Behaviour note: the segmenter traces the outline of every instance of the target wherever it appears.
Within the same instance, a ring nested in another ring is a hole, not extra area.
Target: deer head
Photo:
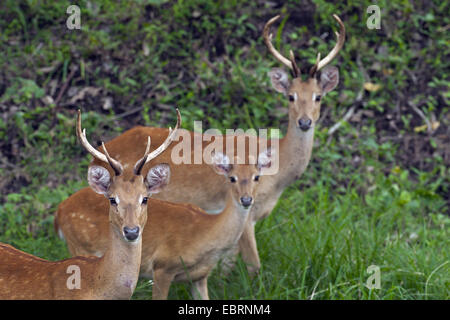
[[[270,167],[273,154],[269,148],[259,154],[256,164],[250,164],[255,162],[249,160],[249,164],[235,164],[239,163],[237,158],[235,158],[234,164],[231,164],[228,156],[220,152],[214,153],[212,155],[212,167],[216,173],[226,176],[228,179],[230,184],[230,188],[233,199],[237,205],[247,210],[251,208],[255,198],[257,186],[260,179],[260,176],[264,174],[264,170]]]
[[[181,117],[177,108],[177,123],[174,130],[169,129],[169,134],[163,144],[152,152],[150,152],[151,141],[149,136],[144,156],[135,163],[132,176],[123,174],[124,169],[121,163],[109,155],[103,142],[102,145],[104,154],[94,148],[87,140],[85,130],[81,130],[81,111],[78,109],[77,126],[77,137],[84,148],[94,157],[110,166],[114,172],[112,178],[109,172],[105,167],[95,165],[88,168],[88,183],[95,192],[103,195],[109,200],[110,204],[109,219],[114,231],[123,236],[126,241],[131,242],[136,242],[142,234],[147,218],[147,202],[149,197],[153,194],[157,193],[168,184],[170,177],[170,168],[168,164],[159,164],[151,168],[145,177],[141,174],[142,167],[168,148],[174,137],[181,122]]]
[[[332,15],[340,25],[340,33],[336,32],[337,42],[335,46],[332,50],[324,59],[320,60],[320,52],[317,56],[316,63],[311,68],[308,75],[308,79],[304,81],[301,77],[301,69],[297,66],[293,52],[290,50],[290,58],[288,59],[279,53],[273,46],[271,40],[273,35],[269,33],[271,25],[278,20],[280,16],[276,16],[268,21],[264,28],[263,35],[265,43],[270,53],[280,62],[288,67],[291,71],[294,79],[290,82],[287,74],[283,69],[277,68],[272,69],[269,74],[273,88],[277,91],[284,94],[289,100],[289,122],[294,124],[300,130],[305,132],[314,126],[320,115],[320,103],[324,95],[335,88],[339,80],[339,70],[335,67],[326,67],[319,75],[319,71],[334,59],[343,46],[345,39],[345,26],[337,15]]]

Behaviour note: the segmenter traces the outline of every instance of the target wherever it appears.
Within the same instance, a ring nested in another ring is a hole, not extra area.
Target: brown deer
[[[294,79],[290,82],[286,72],[278,68],[272,69],[269,73],[273,88],[287,97],[289,105],[289,122],[286,135],[279,141],[279,149],[272,148],[279,156],[279,169],[277,174],[261,177],[257,199],[250,213],[239,243],[239,248],[244,261],[248,264],[248,269],[250,273],[258,272],[260,265],[254,231],[255,222],[268,216],[274,207],[285,188],[299,178],[305,170],[310,160],[313,144],[315,124],[319,117],[322,98],[338,84],[339,73],[337,68],[333,67],[323,68],[334,59],[343,46],[345,39],[345,28],[338,16],[334,16],[340,26],[340,32],[336,33],[338,40],[334,48],[322,61],[319,53],[315,65],[310,69],[308,80],[302,80],[300,68],[296,64],[292,51],[288,60],[272,46],[269,30],[271,26],[280,16],[274,17],[266,23],[263,34],[266,45],[273,56],[292,71]],[[195,204],[209,213],[218,213],[225,207],[227,188],[224,176],[217,175],[209,164],[205,163],[199,164],[184,164],[174,164],[172,160],[172,154],[177,151],[177,144],[172,144],[161,156],[150,162],[150,166],[163,162],[171,164],[171,183],[159,194],[155,198],[168,201]],[[108,150],[113,156],[118,157],[125,163],[134,163],[139,156],[139,147],[145,145],[148,135],[155,141],[160,142],[168,136],[168,131],[162,128],[144,127],[140,126],[131,129],[107,143]],[[211,142],[210,137],[189,131],[188,139],[193,146],[195,139],[200,139],[204,150]],[[65,201],[76,201],[81,202],[96,197],[95,192],[89,191],[82,195],[78,192]],[[98,165],[100,161],[94,160],[90,165]],[[194,155],[190,154],[192,160]]]
[[[130,299],[137,283],[141,261],[142,235],[147,219],[147,201],[151,194],[159,192],[169,181],[170,171],[168,164],[159,164],[149,170],[145,178],[141,173],[142,166],[168,147],[180,122],[160,148],[150,154],[150,138],[143,158],[136,162],[133,174],[126,174],[121,163],[115,159],[111,158],[103,144],[104,154],[91,147],[87,142],[85,132],[81,132],[81,114],[79,110],[77,122],[77,135],[82,145],[92,154],[114,172],[113,176],[102,166],[90,166],[88,174],[88,181],[93,190],[110,200],[110,205],[104,200],[104,205],[107,231],[104,240],[104,254],[100,257],[76,257],[55,262],[46,261],[16,249],[10,245],[0,244],[0,299]],[[71,208],[70,215],[76,220],[89,222],[89,218],[78,211],[76,205]],[[98,232],[94,225],[90,225],[84,232],[94,234]],[[97,210],[95,203],[89,210]]]
[[[192,282],[192,295],[196,298],[209,299],[207,285],[208,276],[220,258],[236,246],[244,228],[250,209],[254,202],[258,182],[264,168],[270,167],[272,154],[269,149],[261,153],[256,164],[232,164],[227,156],[221,153],[214,153],[212,167],[217,174],[225,176],[228,180],[226,184],[228,188],[225,207],[220,214],[212,215],[193,205],[167,202],[153,199],[149,200],[148,211],[148,225],[143,234],[142,247],[141,277],[152,278],[154,282],[152,295],[153,299],[167,299],[170,286],[173,281]],[[84,188],[59,206],[56,218],[60,233],[67,239],[71,253],[81,255],[103,254],[107,247],[108,224],[107,211],[107,204],[100,195],[95,197],[87,196],[90,188]],[[75,219],[70,212],[81,212],[85,212],[85,219]],[[84,199],[80,203],[70,199]],[[92,228],[97,232],[89,232]]]

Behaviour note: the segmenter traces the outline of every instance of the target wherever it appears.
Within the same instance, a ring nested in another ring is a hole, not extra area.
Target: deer
[[[105,202],[106,231],[104,241],[104,254],[99,257],[85,257],[79,256],[55,262],[45,260],[19,250],[8,244],[0,244],[0,299],[40,300],[87,299],[130,299],[136,286],[140,270],[142,247],[142,235],[147,219],[147,201],[150,196],[160,191],[168,182],[170,175],[170,167],[166,164],[159,164],[151,168],[145,178],[141,173],[141,167],[169,146],[179,125],[179,120],[174,130],[157,150],[150,152],[150,138],[143,157],[137,161],[132,174],[124,172],[124,166],[114,158],[110,157],[103,142],[103,153],[86,145],[85,131],[77,130],[77,135],[81,143],[87,150],[108,167],[90,167],[88,173],[88,181],[92,189],[110,202]],[[70,213],[77,219],[84,219],[77,211],[77,204],[73,205]],[[95,226],[91,225],[86,233],[97,233]],[[78,125],[81,121],[81,112],[78,111]],[[89,209],[95,212],[95,205]],[[114,171],[113,175],[108,171]]]
[[[307,73],[307,79],[303,80],[301,70],[298,66],[292,50],[288,59],[272,46],[270,28],[281,16],[275,16],[266,23],[263,30],[263,39],[270,54],[291,71],[293,78],[290,82],[288,73],[280,68],[274,68],[267,73],[275,91],[284,95],[288,103],[288,115],[289,119],[286,134],[279,141],[277,148],[269,145],[278,156],[279,168],[276,174],[262,176],[259,184],[258,193],[238,244],[238,250],[247,266],[249,274],[253,275],[259,272],[261,265],[255,235],[255,223],[267,217],[272,211],[285,189],[301,177],[308,165],[312,154],[315,127],[320,115],[321,103],[326,94],[335,88],[339,81],[339,70],[334,66],[325,67],[337,56],[345,41],[345,27],[338,15],[332,15],[340,27],[340,31],[336,33],[337,41],[334,47],[323,60],[318,53],[315,63]],[[157,158],[150,162],[149,166],[164,162],[171,165],[171,183],[160,193],[153,197],[157,199],[180,203],[191,203],[211,214],[216,214],[222,211],[226,204],[226,178],[222,175],[217,175],[210,165],[205,161],[200,164],[188,163],[174,164],[172,156],[178,145],[174,143]],[[158,143],[166,138],[169,132],[165,128],[138,126],[128,130],[119,136],[106,143],[109,151],[127,163],[133,163],[139,156],[139,146],[144,145],[148,136]],[[211,139],[202,139],[203,134],[189,131],[187,138],[192,145],[195,139],[201,138],[203,149],[211,143]],[[94,192],[89,190],[83,196],[83,201],[96,197]],[[99,161],[94,159],[90,165],[98,165]],[[238,152],[235,150],[230,150],[231,154]],[[195,157],[192,149],[191,159]],[[144,173],[149,168],[143,168]]]
[[[219,214],[211,215],[195,205],[187,203],[174,203],[156,199],[148,199],[147,213],[148,225],[142,233],[142,253],[140,271],[140,277],[153,279],[152,299],[156,300],[167,299],[171,282],[192,282],[191,294],[196,299],[209,299],[207,284],[208,277],[219,260],[237,245],[255,199],[260,177],[270,165],[274,154],[269,148],[259,154],[257,161],[246,162],[235,159],[231,162],[227,155],[214,151],[211,156],[211,166],[215,173],[226,178],[227,192],[225,208]],[[95,197],[88,196],[89,188],[83,188],[59,206],[56,217],[59,232],[66,239],[70,252],[74,255],[101,255],[107,249],[108,219],[108,204],[100,194]],[[84,218],[75,218],[71,212],[84,212]],[[124,194],[134,190],[123,188],[120,192]],[[94,149],[89,145],[87,149]]]

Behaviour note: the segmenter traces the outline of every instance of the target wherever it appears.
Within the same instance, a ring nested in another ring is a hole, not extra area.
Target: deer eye
[[[111,205],[116,206],[117,204],[117,203],[114,197],[113,197],[109,198],[109,200]]]
[[[289,101],[294,102],[295,100],[295,99],[294,95],[291,94],[288,96],[289,100]]]
[[[237,178],[233,176],[230,177],[230,182],[233,183],[235,183],[237,180]]]
[[[254,177],[254,181],[259,181],[260,176],[258,175]]]
[[[317,95],[315,98],[316,103],[317,102],[321,100],[321,95]]]
[[[148,198],[149,197],[144,197],[142,200],[142,204],[147,204]]]

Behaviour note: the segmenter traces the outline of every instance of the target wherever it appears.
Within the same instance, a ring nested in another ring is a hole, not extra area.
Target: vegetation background
[[[0,240],[39,257],[54,260],[70,257],[65,245],[53,232],[53,215],[58,204],[87,183],[85,178],[90,157],[77,143],[74,129],[76,108],[84,111],[83,121],[92,142],[107,140],[138,124],[165,127],[174,122],[174,107],[182,109],[184,129],[192,129],[194,119],[204,121],[204,128],[287,128],[287,100],[271,88],[267,74],[271,67],[281,67],[267,52],[261,37],[264,22],[279,13],[283,17],[274,30],[274,45],[286,53],[291,49],[296,53],[301,67],[312,65],[318,51],[325,55],[335,44],[334,30],[339,29],[331,14],[337,13],[347,26],[347,39],[342,51],[332,64],[340,68],[340,84],[324,99],[311,162],[304,176],[284,192],[271,217],[257,224],[256,232],[262,263],[261,273],[253,279],[249,277],[241,260],[230,276],[225,276],[219,268],[209,280],[210,296],[215,299],[450,299],[449,212],[450,200],[449,25],[450,1],[344,1],[300,0],[290,1],[192,0],[76,1],[81,10],[81,30],[69,30],[66,26],[68,1],[24,0],[1,0],[0,10]],[[368,29],[366,8],[374,3],[381,7],[381,29]],[[366,289],[369,265],[381,267],[381,289]],[[171,288],[170,299],[190,298],[188,286],[179,283]],[[151,283],[141,280],[133,298],[147,299],[151,298]]]

